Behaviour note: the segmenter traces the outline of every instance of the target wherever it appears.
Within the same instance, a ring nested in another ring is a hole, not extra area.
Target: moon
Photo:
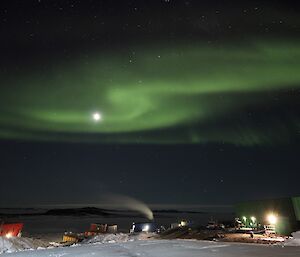
[[[92,116],[93,120],[97,122],[101,120],[102,118],[101,114],[98,112],[96,112],[92,114]]]

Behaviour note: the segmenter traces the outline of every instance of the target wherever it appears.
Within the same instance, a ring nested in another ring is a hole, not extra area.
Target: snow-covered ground
[[[48,244],[40,240],[30,238],[18,237],[14,237],[8,238],[4,237],[0,237],[0,254],[6,253],[10,253],[29,250],[32,251],[37,249],[48,248],[49,250],[49,244],[51,249],[54,246],[59,246],[60,244],[55,242]],[[121,243],[142,240],[147,240],[157,238],[157,234],[151,233],[140,233],[136,234],[120,233],[115,234],[100,234],[94,237],[83,240],[79,245],[94,244],[117,243]]]
[[[300,248],[300,231],[298,231],[293,233],[292,234],[292,238],[288,239],[285,243],[285,246],[299,246]]]
[[[27,250],[36,249],[40,247],[45,247],[46,245],[45,243],[39,240],[29,238],[19,237],[14,237],[8,238],[4,237],[0,237],[0,254],[3,253],[10,252],[14,252]]]
[[[132,234],[124,233],[119,233],[115,234],[100,234],[89,239],[84,240],[81,244],[94,244],[113,243],[120,243],[136,241],[142,240],[146,240],[153,239],[158,237],[157,234],[153,233],[136,233]]]
[[[23,257],[60,257],[64,256],[75,257],[87,257],[91,256],[98,257],[176,257],[300,257],[300,247],[292,247],[272,246],[247,244],[227,243],[202,241],[180,240],[137,240],[135,241],[129,241],[125,242],[84,244],[71,247],[58,248],[41,250],[19,252],[10,254],[4,254],[0,257],[12,257],[16,256]]]

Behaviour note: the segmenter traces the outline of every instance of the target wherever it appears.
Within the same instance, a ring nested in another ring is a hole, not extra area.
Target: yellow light
[[[277,223],[278,219],[276,215],[272,213],[270,213],[269,215],[268,213],[267,220],[271,225],[275,225]]]
[[[187,222],[188,221],[182,220],[179,225],[183,227],[183,226],[187,226]]]
[[[12,237],[12,233],[8,233],[4,236],[6,236],[6,238],[11,238]]]
[[[150,226],[149,225],[145,225],[142,230],[144,232],[148,232],[150,228]]]

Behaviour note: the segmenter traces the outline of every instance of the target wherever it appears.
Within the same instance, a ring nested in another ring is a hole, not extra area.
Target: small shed
[[[117,229],[118,229],[116,224],[108,224],[107,227],[107,233],[117,233]]]
[[[89,230],[85,232],[85,236],[94,236],[98,234],[105,233],[117,233],[117,225],[115,224],[104,224],[92,223]]]
[[[105,224],[92,223],[90,226],[90,230],[88,231],[92,232],[101,233],[105,233],[107,232],[107,228],[108,226],[109,225]]]

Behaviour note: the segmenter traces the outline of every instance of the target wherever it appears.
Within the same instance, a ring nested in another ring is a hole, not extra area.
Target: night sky
[[[159,208],[180,207],[193,208],[197,206],[220,208],[243,200],[300,195],[299,181],[300,131],[300,4],[295,1],[256,1],[140,0],[132,1],[70,0],[54,1],[46,0],[20,1],[0,1],[0,169],[0,207],[13,206],[66,205],[75,204],[83,205],[100,204],[104,194],[120,194],[134,197]]]

